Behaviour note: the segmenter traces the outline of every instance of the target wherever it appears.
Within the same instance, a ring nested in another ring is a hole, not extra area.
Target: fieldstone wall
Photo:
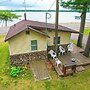
[[[47,51],[39,51],[41,52],[37,52],[27,53],[23,54],[13,55],[10,56],[11,64],[11,65],[16,66],[22,66],[27,65],[33,60],[43,60],[47,59]]]

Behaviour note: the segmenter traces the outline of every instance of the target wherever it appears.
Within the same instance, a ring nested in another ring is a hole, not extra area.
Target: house
[[[5,41],[8,41],[9,51],[10,53],[11,65],[24,65],[29,64],[31,60],[40,60],[47,59],[47,49],[50,48],[54,47],[54,43],[55,37],[54,38],[55,34],[54,36],[55,30],[55,25],[50,23],[47,24],[47,32],[46,29],[46,23],[42,22],[27,20],[23,20],[15,24],[10,27],[9,31],[6,36]],[[58,28],[58,45],[65,45],[70,43],[71,33],[78,33],[78,32],[69,28],[59,25]]]

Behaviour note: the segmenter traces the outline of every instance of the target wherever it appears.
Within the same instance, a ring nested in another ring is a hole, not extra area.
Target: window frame
[[[39,50],[38,49],[37,40],[31,40],[31,51]],[[37,44],[32,44],[32,42],[36,43]],[[35,41],[37,42],[34,42]]]

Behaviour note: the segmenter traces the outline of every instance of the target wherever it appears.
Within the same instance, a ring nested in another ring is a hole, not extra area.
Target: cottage
[[[54,35],[55,29],[55,25],[50,23],[47,24],[47,32],[46,29],[46,23],[42,22],[27,20],[23,20],[19,22],[10,27],[9,31],[6,36],[5,41],[8,41],[9,51],[10,53],[11,65],[25,65],[29,63],[30,63],[31,60],[43,60],[47,59],[47,50],[51,48],[54,48],[55,39]],[[78,33],[78,32],[69,28],[59,25],[58,28],[58,45],[65,45],[70,43],[71,33]]]

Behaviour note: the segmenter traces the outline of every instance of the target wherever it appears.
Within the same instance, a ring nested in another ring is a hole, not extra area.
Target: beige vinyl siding
[[[10,53],[10,55],[19,54],[31,52],[34,52],[47,50],[47,37],[36,32],[32,31],[31,30],[29,36],[28,34],[27,36],[25,31],[21,33],[8,40],[9,46],[10,51],[9,49]],[[37,40],[37,47],[38,45],[37,50],[32,51],[31,48],[31,40]]]
[[[60,38],[60,44],[69,44],[70,43],[71,33],[69,32],[64,32],[60,31],[59,30],[58,35]],[[55,32],[53,31],[49,31],[48,34],[50,37],[49,39],[48,37],[48,45],[51,46],[53,45],[53,39],[55,36]]]
[[[47,50],[47,43],[48,45],[48,46],[52,46],[53,44],[53,39],[55,35],[55,32],[53,31],[49,32],[48,30],[48,36],[49,34],[50,38],[47,37],[38,33],[31,30],[30,29],[30,34],[28,35],[27,36],[25,31],[24,31],[20,33],[8,40],[9,46],[10,55],[12,55],[26,53],[32,52],[43,51]],[[65,32],[59,31],[58,34],[59,37],[60,35],[60,44],[69,44],[70,43],[71,33],[69,32]],[[31,50],[31,40],[37,40],[37,50]]]

